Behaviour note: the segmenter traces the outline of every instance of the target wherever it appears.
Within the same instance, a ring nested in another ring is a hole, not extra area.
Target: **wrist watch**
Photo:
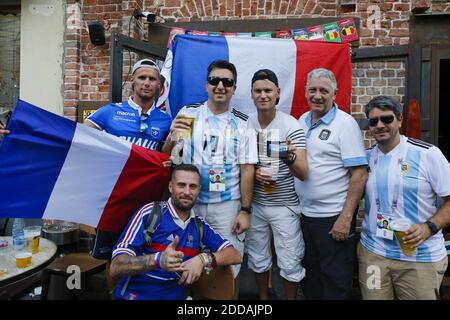
[[[439,229],[434,223],[429,220],[428,220],[425,222],[430,229],[433,236],[434,235],[439,231]]]
[[[241,207],[241,209],[239,210],[244,211],[249,214],[252,214],[252,208],[250,207]]]
[[[283,160],[286,165],[291,165],[295,162],[297,155],[294,153],[292,158],[290,159]]]

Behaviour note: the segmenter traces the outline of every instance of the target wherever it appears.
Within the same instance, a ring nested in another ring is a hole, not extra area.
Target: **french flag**
[[[12,217],[56,219],[86,224],[110,232],[121,232],[137,209],[148,202],[161,199],[162,195],[168,184],[169,172],[161,163],[169,157],[164,154],[146,149],[104,132],[96,130],[41,109],[19,99],[7,127],[12,132],[4,138],[0,145],[0,217]]]
[[[237,68],[237,88],[231,102],[231,106],[247,114],[256,112],[251,96],[251,78],[258,69],[271,69],[278,77],[281,94],[278,109],[298,118],[309,109],[305,96],[306,77],[311,70],[321,67],[331,70],[336,76],[338,87],[336,101],[341,109],[348,112],[350,104],[352,81],[352,71],[349,44],[343,44],[285,39],[251,38],[244,38],[228,36],[211,36],[177,35],[166,57],[161,73],[165,79],[163,89],[157,105],[165,105],[168,112],[174,115],[186,104],[207,101],[206,83],[207,67],[213,60],[220,59],[232,62]]]

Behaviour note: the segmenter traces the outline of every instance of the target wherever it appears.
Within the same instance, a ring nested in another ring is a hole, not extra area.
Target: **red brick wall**
[[[64,116],[76,120],[76,107],[80,101],[109,101],[109,76],[110,44],[111,32],[115,31],[135,38],[142,39],[146,37],[146,26],[135,19],[131,19],[131,33],[129,29],[129,23],[133,10],[137,8],[143,10],[143,0],[85,0],[81,3],[76,0],[67,0],[67,22],[65,47],[64,94]],[[92,21],[100,21],[104,24],[106,42],[103,46],[91,45],[87,24]],[[128,70],[128,55],[124,56],[124,69]]]

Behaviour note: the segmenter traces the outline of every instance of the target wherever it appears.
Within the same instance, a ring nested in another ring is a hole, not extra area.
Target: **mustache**
[[[325,101],[322,99],[317,99],[319,100],[313,99],[310,100],[310,101],[315,104],[323,104]]]

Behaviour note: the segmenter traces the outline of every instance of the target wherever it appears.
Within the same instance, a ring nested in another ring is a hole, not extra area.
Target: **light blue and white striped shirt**
[[[440,150],[436,147],[421,141],[401,136],[401,143],[388,153],[384,155],[376,146],[368,151],[370,171],[368,181],[366,185],[365,201],[366,211],[362,227],[361,242],[364,247],[371,252],[390,259],[407,261],[428,262],[434,262],[442,260],[446,255],[443,236],[441,231],[432,236],[419,246],[416,255],[408,256],[403,254],[396,239],[390,240],[376,236],[378,210],[390,214],[392,218],[407,218],[414,224],[423,223],[432,217],[437,212],[436,201],[438,196],[450,196],[450,164]],[[398,193],[397,209],[391,209],[395,193]],[[378,197],[380,210],[377,209],[376,199]],[[393,192],[396,184],[398,188],[398,192]]]

